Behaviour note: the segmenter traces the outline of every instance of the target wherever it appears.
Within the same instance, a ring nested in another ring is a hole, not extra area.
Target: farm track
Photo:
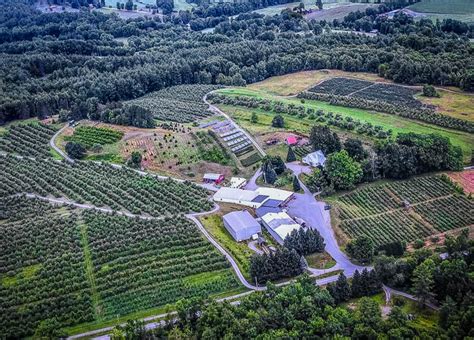
[[[414,296],[408,293],[402,291],[396,290],[385,285],[383,285],[383,290],[385,294],[386,302],[387,305],[390,302],[392,295],[396,295],[404,297],[413,301],[419,302],[418,301],[420,300]],[[431,303],[425,301],[425,305],[430,308],[434,310],[439,310],[439,307]]]

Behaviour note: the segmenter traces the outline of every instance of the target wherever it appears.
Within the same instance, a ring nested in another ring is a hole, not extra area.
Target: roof
[[[232,177],[230,180],[230,187],[232,188],[236,188],[246,183],[246,179],[244,178],[236,177]]]
[[[290,234],[293,230],[297,230],[302,227],[292,219],[287,213],[283,212],[271,212],[262,216],[262,219],[265,223],[268,226],[275,232],[276,232],[283,241],[289,233]]]
[[[274,200],[285,201],[289,199],[293,194],[293,192],[288,191],[279,189],[263,187],[259,187],[254,191],[259,195],[265,195]]]
[[[268,200],[268,196],[264,195],[257,195],[252,201],[252,202],[261,203],[265,201],[267,198]]]
[[[276,213],[281,212],[281,209],[277,207],[274,207],[262,206],[256,209],[256,214],[258,217],[262,217],[267,214],[270,213]]]
[[[269,207],[279,207],[282,202],[283,201],[272,199],[267,199],[262,205],[262,206]]]
[[[253,191],[240,189],[236,188],[222,187],[213,196],[214,200],[220,200],[225,199],[230,200],[245,201],[250,202],[258,196],[258,194],[257,193]]]
[[[204,179],[213,180],[217,180],[221,178],[222,174],[214,173],[205,173],[203,177]]]
[[[244,210],[245,211],[235,211],[227,214],[223,216],[223,218],[231,228],[235,231],[246,229],[250,227],[260,227],[260,225],[256,219],[252,217],[248,211]]]
[[[303,157],[302,161],[307,164],[317,164],[324,165],[326,158],[321,150],[319,150],[309,154],[304,157]]]
[[[289,145],[297,144],[297,142],[298,142],[296,137],[294,136],[288,136],[286,140]]]

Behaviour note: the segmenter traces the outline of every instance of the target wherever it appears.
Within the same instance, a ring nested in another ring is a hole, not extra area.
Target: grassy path
[[[97,290],[97,286],[95,280],[94,270],[91,253],[88,240],[87,229],[87,225],[80,221],[80,225],[81,241],[83,247],[84,255],[84,259],[86,274],[88,280],[91,288],[91,293],[94,313],[96,321],[102,319],[102,311],[99,294]]]

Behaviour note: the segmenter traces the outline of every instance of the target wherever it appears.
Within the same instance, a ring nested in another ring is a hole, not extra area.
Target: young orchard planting
[[[474,202],[470,198],[458,193],[452,183],[443,176],[428,176],[387,184],[366,187],[338,197],[336,210],[341,221],[340,227],[352,238],[365,235],[373,239],[377,245],[383,245],[397,240],[410,242],[416,239],[458,228],[472,225],[474,221]]]
[[[115,143],[121,139],[123,135],[123,132],[107,128],[100,128],[89,126],[81,126],[76,128],[72,136],[66,136],[65,139],[67,141],[71,141],[76,142],[82,144],[86,148],[90,148],[96,145],[102,145]]]
[[[415,88],[391,84],[370,82],[346,78],[332,78],[317,85],[307,91],[302,92],[297,96],[300,98],[315,100],[326,101],[333,105],[372,110],[399,115],[405,118],[415,119],[448,128],[470,132],[474,132],[474,124],[465,120],[438,113],[433,106],[423,104],[420,100],[416,99],[414,95],[422,91]]]
[[[127,169],[118,169],[110,165],[87,162],[77,162],[73,165],[55,161],[22,159],[11,156],[0,156],[0,196],[4,196],[19,193],[33,193],[46,196],[64,197],[79,203],[89,203],[96,206],[107,206],[115,210],[126,210],[135,214],[148,214],[152,216],[172,215],[210,210],[212,205],[207,199],[207,193],[202,189],[188,182],[181,183],[170,179],[166,180],[160,180],[150,176],[144,176]]]
[[[154,117],[160,120],[187,123],[195,121],[210,115],[211,114],[208,110],[208,106],[203,101],[203,97],[209,92],[222,87],[215,85],[178,85],[155,92],[153,92],[143,97],[127,102],[126,104],[132,104],[140,106],[150,111]]]
[[[24,156],[43,158],[51,156],[49,152],[49,142],[56,131],[56,128],[39,123],[31,123],[29,124],[20,124],[11,126],[6,134],[0,138],[0,151],[17,154]]]

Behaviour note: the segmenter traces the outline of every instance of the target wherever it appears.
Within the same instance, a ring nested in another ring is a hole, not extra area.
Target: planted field
[[[73,136],[66,136],[65,139],[67,141],[73,141],[82,144],[86,148],[90,148],[96,145],[102,145],[115,143],[121,139],[123,135],[123,133],[119,131],[107,128],[101,128],[89,126],[80,126],[74,130]]]
[[[209,210],[212,205],[207,199],[207,194],[204,189],[198,187],[188,182],[182,183],[172,180],[159,180],[150,176],[142,176],[131,170],[125,169],[117,169],[110,165],[84,162],[77,162],[73,165],[57,162],[52,160],[44,161],[0,156],[0,196],[4,196],[19,193],[34,193],[45,196],[65,197],[79,203],[88,203],[98,206],[107,206],[115,210],[126,210],[132,213],[139,214],[145,213],[154,216],[171,215]]]
[[[324,81],[313,87],[308,90],[310,92],[327,94],[340,95],[345,96],[368,87],[375,84],[369,81],[346,78],[335,77]]]
[[[453,185],[445,176],[418,177],[410,180],[372,186],[368,186],[337,198],[336,209],[343,231],[353,238],[363,235],[371,237],[378,246],[397,240],[410,242],[416,239],[458,228],[474,224],[474,201],[457,193]]]
[[[90,321],[94,319],[91,291],[86,275],[77,217],[40,201],[18,198],[0,198],[0,271],[0,338],[23,338],[33,333],[40,321],[55,318],[63,326]]]
[[[452,0],[448,1],[440,0],[422,0],[417,3],[410,6],[410,10],[411,9],[415,11],[428,13],[449,14],[464,14],[469,13],[474,14],[474,8],[473,4],[471,0]]]
[[[42,320],[56,318],[62,328],[84,323],[105,322],[133,313],[174,303],[179,299],[197,296],[210,296],[234,289],[239,286],[226,260],[201,234],[192,222],[182,217],[174,217],[161,220],[141,220],[89,211],[69,210],[63,207],[56,208],[42,201],[18,197],[0,200],[0,229],[2,237],[0,241],[0,338],[13,338],[31,336]]]
[[[145,96],[125,103],[130,105],[131,104],[140,106],[151,111],[155,118],[165,121],[170,121],[183,123],[187,123],[195,121],[211,115],[206,104],[203,101],[203,97],[209,92],[222,87],[215,85],[178,85],[155,92],[149,94]]]
[[[27,124],[19,124],[10,126],[5,134],[0,137],[0,151],[18,154],[24,156],[36,157],[43,158],[51,156],[49,149],[49,142],[56,131],[56,128],[39,123],[31,123]]]
[[[98,309],[100,318],[108,319],[138,311],[175,302],[181,298],[205,295],[221,292],[238,286],[225,258],[203,237],[192,222],[184,218],[176,217],[163,220],[139,220],[90,212],[83,212],[83,222],[86,226],[88,240],[95,277],[96,289],[98,293]]]

